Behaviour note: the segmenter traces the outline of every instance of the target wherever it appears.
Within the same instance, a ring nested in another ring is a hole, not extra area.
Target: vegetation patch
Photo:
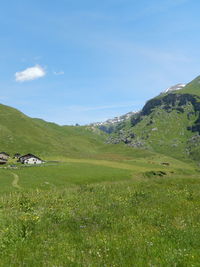
[[[167,175],[167,173],[163,171],[147,171],[149,172],[145,172],[144,175],[144,176],[149,178],[156,177],[162,177]]]

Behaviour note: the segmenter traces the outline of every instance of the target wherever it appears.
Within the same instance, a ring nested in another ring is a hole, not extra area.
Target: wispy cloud
[[[15,80],[18,82],[22,82],[29,81],[44,77],[46,74],[46,72],[44,68],[39,65],[35,65],[34,67],[30,67],[20,72],[16,72],[15,75]]]
[[[0,96],[0,101],[4,101],[8,99],[8,97],[4,96]]]
[[[182,63],[186,63],[191,62],[191,58],[185,55],[179,51],[171,51],[166,49],[162,49],[130,41],[117,39],[117,38],[110,39],[106,39],[102,38],[100,40],[103,45],[109,53],[113,52],[114,53],[118,52],[123,53],[124,56],[128,56],[128,57],[132,56],[139,55],[152,60],[155,61],[159,61],[164,63],[166,62],[170,62],[174,63],[177,62]]]
[[[153,14],[153,13],[162,12],[163,12],[170,9],[175,7],[180,6],[188,2],[190,0],[169,0],[165,1],[155,1],[157,2],[153,5],[149,3],[149,8],[146,10],[149,11]]]
[[[169,10],[183,5],[190,1],[188,0],[171,0],[159,1],[155,0],[157,1],[148,1],[144,8],[140,10],[138,10],[138,12],[131,16],[127,16],[126,18],[122,18],[129,21],[132,21],[144,19],[144,17],[151,16],[153,16],[159,13],[163,13]]]
[[[119,104],[121,103],[117,104],[106,105],[96,106],[81,106],[75,105],[66,107],[65,109],[71,111],[81,112],[92,111],[104,110],[115,109],[129,107],[129,108],[133,107],[133,104],[136,104],[136,101],[132,102],[125,103]],[[140,105],[140,101],[139,100],[137,104],[139,103]]]
[[[53,74],[57,76],[62,75],[64,75],[64,71],[57,71],[59,72],[54,71]]]

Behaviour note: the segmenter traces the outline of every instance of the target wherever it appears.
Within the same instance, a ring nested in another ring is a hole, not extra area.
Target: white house
[[[43,162],[41,159],[33,157],[29,157],[31,158],[28,158],[24,160],[24,164],[42,164]]]
[[[0,159],[7,160],[8,160],[10,156],[8,156],[10,155],[5,152],[0,152]]]
[[[25,155],[20,157],[18,161],[24,164],[41,164],[45,161],[42,160],[38,157],[32,154],[27,154]]]

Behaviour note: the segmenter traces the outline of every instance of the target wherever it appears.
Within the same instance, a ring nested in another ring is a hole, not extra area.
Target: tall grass
[[[174,176],[170,178],[154,177],[116,181],[107,181],[100,183],[87,184],[87,183],[62,188],[60,187],[49,188],[49,190],[38,189],[24,190],[3,195],[0,201],[1,214],[0,249],[0,266],[198,266],[200,259],[200,246],[199,242],[200,234],[200,194],[200,185],[199,178],[187,179],[178,178]]]

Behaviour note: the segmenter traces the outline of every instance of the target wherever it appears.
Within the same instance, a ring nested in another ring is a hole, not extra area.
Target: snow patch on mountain
[[[129,119],[132,115],[136,114],[138,112],[131,111],[133,112],[129,112],[121,116],[115,117],[113,119],[109,119],[103,122],[100,122],[92,123],[91,126],[96,126],[107,125],[111,124],[110,125],[119,123]]]
[[[177,84],[173,86],[166,89],[163,93],[166,93],[179,90],[183,89],[186,85],[187,84],[178,83],[180,84]]]

